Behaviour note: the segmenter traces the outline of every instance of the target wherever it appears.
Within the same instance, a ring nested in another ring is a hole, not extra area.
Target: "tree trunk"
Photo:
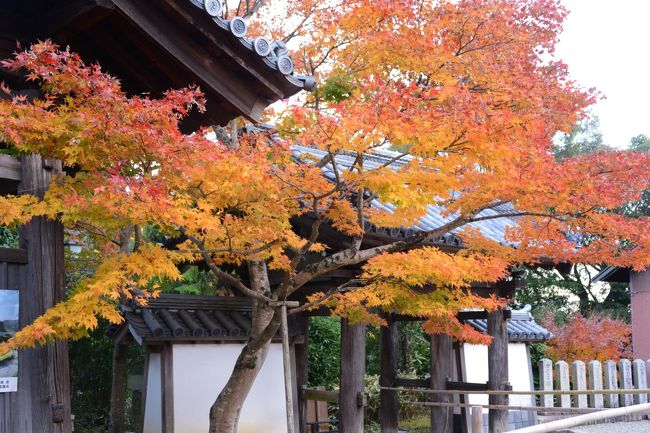
[[[209,416],[210,420],[210,426],[209,433],[236,433],[241,409],[264,362],[270,346],[271,340],[276,333],[281,323],[281,315],[276,309],[266,306],[254,305],[252,316],[252,336],[238,357],[231,376],[211,408]],[[270,288],[265,263],[256,261],[248,264],[251,281],[251,288],[261,293],[268,292]]]

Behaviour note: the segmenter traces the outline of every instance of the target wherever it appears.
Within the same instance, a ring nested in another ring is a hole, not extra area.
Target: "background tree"
[[[283,301],[318,277],[345,266],[364,266],[360,280],[313,296],[291,314],[325,303],[334,314],[354,322],[383,323],[375,311],[384,310],[422,317],[424,330],[475,342],[486,342],[490,339],[457,321],[457,311],[469,308],[502,308],[504,300],[477,297],[469,290],[472,282],[493,282],[506,277],[511,266],[544,258],[557,262],[608,263],[639,268],[650,264],[650,236],[648,217],[630,218],[613,211],[638,198],[650,179],[648,155],[606,151],[556,162],[551,141],[557,131],[570,128],[594,97],[568,80],[565,64],[549,60],[566,12],[557,2],[502,0],[442,2],[353,0],[334,5],[301,1],[289,2],[288,35],[301,41],[302,70],[316,74],[323,84],[336,80],[348,88],[334,98],[318,93],[307,98],[304,106],[291,107],[281,118],[282,139],[273,133],[252,134],[236,141],[207,139],[207,129],[191,135],[180,133],[179,123],[189,110],[203,107],[203,97],[197,89],[170,90],[161,99],[124,95],[118,81],[45,41],[3,64],[41,83],[43,98],[27,102],[19,97],[0,102],[0,138],[19,153],[35,152],[62,160],[75,174],[57,180],[42,201],[28,195],[0,198],[0,224],[19,224],[37,214],[61,220],[67,227],[87,233],[103,256],[92,277],[80,281],[66,302],[57,305],[7,343],[13,347],[82,336],[98,325],[97,315],[112,323],[122,321],[115,304],[138,293],[156,295],[161,281],[182,279],[179,263],[203,263],[223,286],[253,300],[253,330],[210,414],[210,432],[235,433],[242,406],[280,324]],[[409,227],[425,213],[427,204],[443,207],[448,219],[438,226],[379,246],[363,242],[367,222],[382,227]],[[505,235],[511,246],[496,244],[474,229],[471,223],[509,217],[517,220]],[[409,146],[409,154],[395,154],[393,164],[374,169],[365,167],[362,154],[375,152],[387,145]],[[181,241],[171,251],[143,238],[141,228],[154,223],[165,237]],[[320,167],[333,164],[338,154],[352,155],[352,167],[327,180]],[[436,248],[436,240],[451,233],[463,238],[466,248],[454,255]],[[319,234],[323,225],[330,225],[347,238],[343,245],[325,244]],[[296,141],[320,151],[320,157],[295,159],[289,144]],[[282,282],[270,285],[269,270],[281,271]],[[390,211],[371,206],[373,199],[395,205]],[[293,230],[298,221],[309,223],[303,237]],[[423,285],[435,286],[433,293],[420,290]]]
[[[566,322],[558,326],[553,320],[548,320],[543,323],[555,336],[547,342],[546,355],[555,361],[562,360],[569,362],[580,360],[587,362],[594,359],[603,362],[607,360],[617,361],[621,358],[631,357],[631,327],[622,321],[596,314],[586,318],[579,313],[573,313],[568,317]]]

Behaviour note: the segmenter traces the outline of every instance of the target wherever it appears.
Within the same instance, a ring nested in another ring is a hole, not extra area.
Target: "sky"
[[[607,99],[598,102],[592,110],[600,119],[605,144],[619,148],[627,147],[631,137],[643,133],[650,136],[650,0],[563,0],[571,12],[565,24],[556,53],[557,57],[565,61],[568,65],[572,78],[585,87],[596,87]]]
[[[18,310],[19,306],[18,301],[18,290],[0,290],[0,321],[9,320],[18,320]]]

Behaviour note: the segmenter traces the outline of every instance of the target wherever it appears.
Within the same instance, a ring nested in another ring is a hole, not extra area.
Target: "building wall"
[[[175,344],[173,347],[174,431],[178,433],[204,433],[208,431],[208,418],[209,410],[231,373],[236,360],[243,346],[239,344]],[[282,349],[280,344],[272,344],[265,362],[243,407],[239,423],[238,433],[287,433]]]
[[[143,433],[162,433],[162,393],[161,370],[161,353],[149,353],[149,361],[147,374],[145,411]]]
[[[508,380],[515,391],[527,391],[532,390],[532,382],[530,362],[527,348],[525,343],[508,343]],[[473,383],[484,383],[488,381],[488,348],[484,345],[463,344],[466,380]],[[513,410],[509,412],[509,424],[512,429],[521,428],[535,424],[533,412]],[[509,395],[509,402],[510,406],[535,406],[533,396]],[[488,395],[470,395],[468,399],[470,404],[488,404]],[[484,409],[485,419],[484,426],[487,430],[487,414],[490,410]]]
[[[650,358],[650,327],[648,327],[648,314],[650,314],[650,270],[646,270],[641,272],[630,272],[630,279],[631,303],[632,333],[633,350],[635,358],[646,359]]]

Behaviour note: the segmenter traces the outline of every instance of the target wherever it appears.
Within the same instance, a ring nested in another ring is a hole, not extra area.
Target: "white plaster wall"
[[[509,343],[508,348],[508,379],[514,390],[518,391],[523,390],[527,391],[531,390],[531,386],[532,380],[530,376],[529,359],[528,361],[526,346],[524,343]],[[484,345],[463,344],[467,382],[484,383],[488,381],[488,348]],[[510,405],[528,406],[532,406],[532,396],[527,396],[511,395],[509,398]],[[488,397],[485,395],[470,395],[469,400],[470,404],[488,404]]]
[[[143,433],[162,433],[162,406],[161,369],[161,355],[158,353],[150,353],[147,378],[146,401]]]
[[[209,410],[231,373],[236,360],[242,349],[241,344],[174,344],[173,348],[174,394],[174,431],[180,433],[204,433],[208,431],[208,418]],[[238,429],[238,433],[286,433],[286,402],[284,388],[284,377],[281,344],[272,344],[265,362],[242,409]]]

